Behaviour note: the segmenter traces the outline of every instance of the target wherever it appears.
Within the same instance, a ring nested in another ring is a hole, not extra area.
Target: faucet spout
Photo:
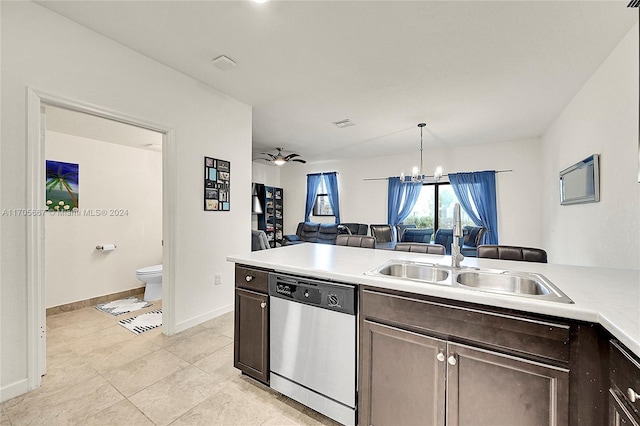
[[[460,262],[465,258],[461,253],[459,243],[459,238],[463,236],[461,221],[460,205],[457,202],[454,206],[453,240],[451,247],[452,264],[452,268],[460,268]]]

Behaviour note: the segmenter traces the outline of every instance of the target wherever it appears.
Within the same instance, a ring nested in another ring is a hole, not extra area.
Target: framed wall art
[[[230,211],[230,162],[205,156],[204,169],[204,211]]]
[[[50,160],[46,160],[46,210],[62,211],[77,210],[79,206],[79,165],[74,163],[69,163]]]

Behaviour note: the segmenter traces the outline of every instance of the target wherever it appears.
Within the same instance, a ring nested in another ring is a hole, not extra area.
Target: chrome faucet
[[[453,240],[451,247],[452,265],[451,263],[452,268],[460,268],[460,263],[464,258],[460,251],[459,238],[463,236],[461,221],[460,205],[457,202],[454,206]]]

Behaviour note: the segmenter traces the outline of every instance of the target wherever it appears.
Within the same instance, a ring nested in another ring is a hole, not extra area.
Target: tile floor
[[[229,313],[170,337],[163,335],[160,327],[137,336],[117,324],[117,320],[162,307],[156,302],[151,308],[115,317],[90,307],[47,317],[47,373],[40,388],[3,403],[1,407],[0,426],[45,425],[263,425],[338,425],[331,420],[245,376],[233,367],[233,313]]]

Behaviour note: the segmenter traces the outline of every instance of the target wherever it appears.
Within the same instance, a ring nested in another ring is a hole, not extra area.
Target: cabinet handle
[[[629,400],[633,403],[635,403],[639,398],[640,400],[640,394],[639,394],[633,389],[632,388],[628,388],[627,391],[627,395]]]
[[[266,302],[261,302],[260,306],[264,309],[266,306]]]
[[[454,355],[450,355],[448,359],[448,363],[453,366],[454,365],[456,365],[457,361],[455,356]]]
[[[255,280],[255,276],[249,275],[247,275],[246,274],[245,279],[247,282],[251,282],[254,278]]]
[[[441,362],[445,361],[445,355],[441,352],[436,355],[437,360]]]

